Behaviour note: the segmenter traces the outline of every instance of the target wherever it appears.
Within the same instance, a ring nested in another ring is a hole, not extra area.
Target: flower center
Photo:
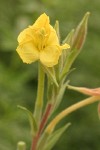
[[[40,52],[42,50],[46,47],[47,35],[46,31],[44,27],[40,28],[36,33],[37,37],[37,47]]]

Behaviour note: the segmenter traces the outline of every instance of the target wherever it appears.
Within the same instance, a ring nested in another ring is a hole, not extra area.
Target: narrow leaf
[[[37,130],[37,125],[34,117],[32,113],[26,108],[18,105],[18,109],[19,108],[27,113],[29,117],[30,127],[31,125],[31,130],[32,134],[35,134]]]
[[[71,124],[72,123],[68,123],[68,124],[61,128],[56,131],[50,135],[47,142],[46,143],[44,150],[51,150],[56,143],[64,132]]]
[[[45,145],[47,142],[49,135],[48,133],[44,132],[40,138],[39,142],[38,143],[37,150],[44,150]]]
[[[47,68],[46,66],[42,66],[44,70],[47,75],[51,80],[57,87],[59,86],[57,82],[57,81],[54,68],[53,67],[51,68]]]
[[[58,94],[57,95],[56,102],[55,100],[53,111],[56,111],[60,104],[62,100],[66,87],[66,85],[62,85],[62,87],[60,89]]]

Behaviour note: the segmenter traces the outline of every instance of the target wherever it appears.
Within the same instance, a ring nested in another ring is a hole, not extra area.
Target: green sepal
[[[60,33],[59,26],[59,22],[60,21],[56,20],[54,28],[56,31],[59,41],[60,43]]]
[[[71,46],[74,33],[75,30],[73,28],[63,41],[62,43],[65,44],[66,43],[70,45]]]
[[[37,130],[37,125],[34,117],[32,113],[26,108],[22,106],[19,106],[18,104],[18,108],[19,108],[27,113],[29,117],[30,127],[31,125],[31,131],[32,135],[36,135],[35,134]]]
[[[63,64],[65,64],[67,57],[71,50],[72,41],[74,33],[74,29],[71,30],[71,31],[67,36],[62,43],[65,44],[66,43],[70,45],[70,49],[66,50],[67,49],[63,50]]]
[[[69,53],[67,57],[66,61],[61,74],[60,76],[60,80],[62,80],[65,76],[69,74],[70,70],[71,67],[73,63],[77,56],[77,49],[75,49]]]
[[[48,77],[49,79],[50,77],[51,82],[52,82],[58,87],[59,87],[56,77],[54,67],[49,67],[49,68],[45,66],[42,65],[43,68]]]
[[[51,134],[48,139],[44,148],[44,150],[51,150],[57,142],[66,129],[71,125],[71,123],[67,123],[64,127],[62,127]]]

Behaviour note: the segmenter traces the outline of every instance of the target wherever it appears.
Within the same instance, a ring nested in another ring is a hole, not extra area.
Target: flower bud
[[[17,150],[26,150],[26,143],[22,141],[19,141],[17,145]]]
[[[82,47],[85,41],[86,36],[87,32],[87,24],[90,13],[91,12],[87,12],[80,23],[79,24],[76,29],[75,32],[73,39],[72,49],[76,49],[80,50]]]
[[[90,88],[80,87],[76,87],[68,85],[68,89],[71,89],[82,93],[86,95],[95,96],[100,96],[100,88],[88,89]]]

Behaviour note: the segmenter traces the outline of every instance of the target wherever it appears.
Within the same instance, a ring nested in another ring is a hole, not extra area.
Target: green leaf
[[[37,150],[44,150],[44,147],[47,142],[47,140],[49,136],[49,134],[45,132],[44,132],[40,138],[38,143]]]
[[[47,75],[56,86],[59,87],[56,77],[54,68],[52,67],[49,68],[45,66],[42,66],[44,70]]]
[[[63,127],[59,129],[50,135],[48,139],[44,148],[44,150],[51,150],[56,143],[64,132],[71,124],[72,123],[66,123],[68,124]]]
[[[31,125],[31,132],[33,136],[36,132],[37,130],[37,125],[34,117],[32,113],[26,108],[18,105],[18,109],[19,108],[27,113],[29,117],[30,127]]]
[[[56,102],[55,100],[53,111],[56,111],[60,104],[64,95],[65,89],[66,89],[66,85],[62,85],[60,89],[58,94],[57,95]]]

